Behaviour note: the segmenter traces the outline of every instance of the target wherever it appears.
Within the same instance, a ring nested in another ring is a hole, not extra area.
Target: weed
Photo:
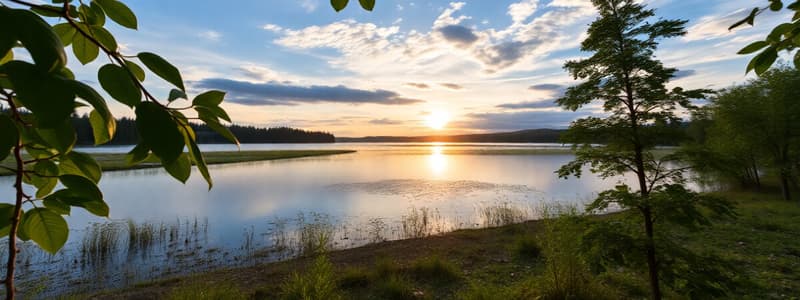
[[[497,227],[509,225],[523,222],[528,219],[529,215],[526,211],[520,208],[513,206],[506,202],[500,204],[487,206],[480,209],[480,215],[484,227]]]
[[[432,257],[423,258],[413,262],[409,270],[416,278],[428,281],[433,281],[439,283],[452,283],[460,279],[461,275],[459,268],[452,263],[437,256],[430,256]]]
[[[325,255],[319,255],[315,260],[313,265],[304,274],[296,273],[292,274],[289,280],[284,283],[281,288],[281,299],[296,299],[300,300],[313,299],[329,299],[333,300],[342,298],[337,286],[333,271],[333,267]]]

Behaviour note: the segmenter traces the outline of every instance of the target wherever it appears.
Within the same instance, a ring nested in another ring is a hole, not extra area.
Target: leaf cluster
[[[226,93],[219,91],[208,91],[189,99],[180,71],[171,63],[155,53],[145,52],[129,55],[121,54],[118,41],[107,28],[107,19],[127,29],[138,29],[138,21],[134,13],[122,2],[115,0],[72,1],[54,0],[49,4],[32,4],[21,1],[12,1],[22,9],[0,4],[0,102],[9,107],[0,113],[0,159],[5,159],[13,152],[19,167],[13,170],[24,183],[37,189],[34,195],[26,195],[19,186],[24,201],[15,205],[1,204],[0,214],[9,216],[0,219],[0,232],[8,236],[16,211],[20,211],[18,238],[35,242],[43,249],[51,253],[58,251],[66,242],[69,231],[63,215],[69,215],[75,206],[98,216],[109,217],[109,209],[98,186],[103,173],[99,165],[89,154],[73,151],[77,138],[71,119],[77,108],[90,109],[89,118],[95,144],[108,143],[116,134],[116,121],[108,107],[107,100],[94,88],[79,81],[67,66],[68,55],[65,49],[71,46],[72,56],[84,65],[97,60],[102,52],[109,61],[97,70],[97,82],[112,99],[134,110],[140,143],[127,155],[128,164],[135,164],[154,156],[172,176],[184,183],[188,178],[195,164],[211,189],[212,181],[189,120],[197,120],[238,145],[238,140],[222,122],[231,122],[230,116],[220,106]],[[172,85],[174,89],[165,98],[157,98],[146,89],[144,81],[148,73]],[[179,98],[191,103],[186,107],[172,107]],[[29,55],[14,56],[23,51]],[[21,208],[22,203],[31,208]]]
[[[744,55],[752,54],[758,52],[751,60],[746,68],[746,72],[754,71],[759,76],[765,73],[776,61],[779,53],[784,51],[790,53],[796,50],[800,45],[800,0],[796,0],[786,5],[780,0],[768,0],[769,4],[764,7],[757,7],[752,9],[748,16],[743,19],[738,21],[730,26],[728,30],[732,30],[745,24],[754,25],[755,18],[765,12],[769,11],[778,12],[783,10],[787,10],[793,13],[790,21],[780,24],[773,28],[764,40],[757,41],[750,44],[741,49],[737,54]],[[794,53],[794,63],[796,68],[800,68],[800,52]]]

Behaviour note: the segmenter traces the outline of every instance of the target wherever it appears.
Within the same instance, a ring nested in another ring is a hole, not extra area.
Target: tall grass
[[[154,223],[145,222],[138,224],[130,218],[127,222],[128,228],[128,244],[129,250],[144,250],[149,248],[159,237],[159,230]]]
[[[546,262],[544,273],[538,281],[539,298],[545,300],[554,299],[615,299],[614,295],[591,274],[589,266],[584,257],[581,250],[581,240],[585,226],[585,217],[578,213],[577,207],[571,206],[552,206],[544,208],[543,219],[543,229],[540,235],[539,239]]]
[[[444,225],[444,220],[438,210],[433,210],[429,208],[425,207],[420,208],[412,207],[408,214],[401,216],[401,238],[419,238],[441,233],[447,231]]]
[[[297,233],[297,241],[298,245],[297,249],[301,256],[315,255],[325,253],[333,248],[333,240],[335,232],[335,228],[331,221],[329,216],[320,214],[311,213],[312,220],[308,223],[303,214],[299,214],[297,221],[299,227]]]
[[[438,256],[431,256],[429,257],[422,258],[413,262],[409,269],[409,270],[417,279],[435,282],[439,284],[446,284],[455,282],[461,278],[461,273],[459,268],[453,263]]]
[[[333,272],[333,266],[325,255],[318,255],[312,266],[305,273],[293,273],[289,279],[281,287],[281,298],[289,300],[329,299],[331,300],[342,299],[342,296],[336,284],[337,282]]]
[[[118,251],[120,242],[121,240],[122,228],[119,223],[111,222],[113,223],[96,223],[92,224],[88,227],[81,244],[81,254],[84,260],[91,263],[100,262],[105,259],[110,257]]]
[[[526,210],[522,208],[514,206],[506,202],[505,203],[487,206],[480,208],[479,213],[483,226],[488,228],[491,227],[500,227],[523,222],[529,219],[530,216]]]

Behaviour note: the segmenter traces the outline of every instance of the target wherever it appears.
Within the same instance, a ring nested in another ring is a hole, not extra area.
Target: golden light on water
[[[445,128],[445,126],[449,123],[450,119],[450,115],[446,112],[442,111],[434,111],[427,115],[425,120],[425,124],[429,127],[436,130],[440,130]]]
[[[443,146],[440,144],[434,144],[431,148],[431,153],[428,158],[428,165],[433,175],[442,175],[447,169],[448,162],[447,157],[443,152]]]

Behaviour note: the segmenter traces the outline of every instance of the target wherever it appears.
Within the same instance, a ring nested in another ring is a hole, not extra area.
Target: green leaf
[[[127,28],[136,30],[138,27],[137,19],[134,13],[124,4],[116,0],[95,0],[102,8],[108,17],[118,24],[122,26]]]
[[[777,52],[775,48],[770,47],[758,55],[755,59],[755,64],[754,69],[757,75],[759,76],[768,70],[776,60],[778,56]]]
[[[94,143],[95,145],[99,145],[104,144],[112,140],[114,136],[116,129],[116,123],[115,119],[111,118],[107,119],[102,116],[97,110],[92,110],[89,115],[89,121],[92,128]]]
[[[145,80],[146,75],[145,74],[144,70],[137,64],[131,61],[125,60],[126,65],[128,68],[135,76],[140,82]]]
[[[200,106],[213,107],[219,106],[223,101],[226,92],[215,90],[211,90],[213,91],[208,91],[197,96],[193,100],[192,104]]]
[[[91,155],[84,153],[73,151],[62,157],[59,166],[62,175],[66,174],[86,177],[96,183],[98,183],[102,176],[102,170],[100,166]]]
[[[164,167],[167,172],[173,177],[183,183],[187,181],[190,176],[191,170],[191,161],[189,155],[186,153],[182,153],[177,159],[173,161],[168,163],[164,163]]]
[[[66,242],[69,234],[69,230],[66,222],[62,216],[46,208],[34,208],[25,213],[24,221],[21,225],[28,237],[36,243],[41,248],[53,255],[60,250]]]
[[[138,144],[128,153],[126,155],[125,159],[128,166],[132,166],[137,164],[145,160],[149,157],[150,153],[150,149],[146,145],[142,144]]]
[[[4,7],[0,7],[0,28],[4,28],[3,34],[0,34],[0,53],[6,53],[11,51],[13,47],[17,44],[17,38],[13,31],[7,29],[15,27],[11,9]]]
[[[174,85],[185,92],[184,84],[179,70],[163,58],[155,54],[147,52],[142,52],[137,55],[141,62],[150,70],[158,76]]]
[[[45,200],[58,200],[64,203],[72,206],[81,207],[85,209],[92,214],[103,217],[107,217],[109,213],[109,209],[107,205],[103,200],[103,195],[95,183],[85,177],[73,175],[62,175],[59,180],[67,188],[58,191],[46,197]]]
[[[0,58],[0,65],[1,65],[14,59],[14,55],[13,51],[10,50],[6,52],[6,54],[1,57]]]
[[[782,9],[783,7],[783,5],[782,1],[771,1],[770,8],[773,11],[778,11]]]
[[[11,151],[14,146],[18,145],[19,141],[19,134],[18,129],[15,124],[13,120],[6,114],[2,113],[0,116],[0,161],[2,161],[9,156]]]
[[[60,12],[56,12],[59,10],[61,10],[61,7],[50,5],[37,5],[39,6],[31,7],[31,11],[32,11],[39,15],[47,17],[59,17],[61,16]],[[53,9],[58,10],[53,12]]]
[[[50,160],[44,160],[36,163],[34,167],[35,174],[31,174],[32,183],[37,189],[36,198],[42,198],[51,193],[58,183],[57,177],[59,174],[58,166]]]
[[[69,215],[71,212],[71,207],[68,205],[57,199],[51,198],[50,199],[46,199],[42,202],[45,207],[60,215]]]
[[[188,97],[185,92],[182,91],[177,89],[172,89],[169,94],[168,99],[169,102],[176,101],[174,100],[181,99],[188,99]]]
[[[372,11],[375,5],[375,0],[359,0],[361,7],[368,11]]]
[[[73,89],[78,97],[86,101],[94,107],[94,109],[90,114],[89,120],[92,126],[95,145],[103,144],[109,141],[114,137],[116,130],[116,121],[108,108],[106,103],[102,96],[91,87],[78,81],[73,81]]]
[[[183,151],[185,145],[180,131],[176,122],[168,111],[155,103],[149,102],[143,102],[136,106],[136,123],[138,131],[145,145],[166,164],[172,162],[178,158]]]
[[[14,217],[15,206],[10,204],[4,203],[0,203],[0,237],[4,237],[8,235],[10,231],[10,227],[12,222],[12,218]]]
[[[769,46],[769,43],[764,41],[757,41],[745,47],[738,52],[739,55],[749,54],[757,51],[767,46]]]
[[[86,23],[91,25],[102,26],[105,24],[105,16],[100,9],[99,13],[91,7],[86,5],[80,5],[78,10],[82,20]],[[92,3],[94,7],[97,7],[97,4]]]
[[[75,36],[77,32],[75,28],[71,24],[67,23],[60,23],[62,24],[57,24],[52,27],[53,30],[59,38],[62,43],[64,47],[68,46],[72,43]]]
[[[109,31],[104,28],[100,26],[91,26],[90,29],[91,33],[97,41],[99,41],[101,45],[112,52],[117,52],[118,48],[118,45],[115,38]]]
[[[238,146],[239,142],[235,135],[226,127],[221,124],[215,119],[210,119],[200,117],[206,124],[210,128],[222,136]]]
[[[94,25],[104,26],[105,24],[105,14],[100,5],[93,1],[90,3],[90,7],[94,15],[95,20],[93,20],[97,23],[91,23]]]
[[[44,72],[29,63],[20,61],[12,61],[0,66],[0,72],[9,75],[8,79],[12,83],[17,94],[17,100],[33,113],[36,118],[37,125],[42,128],[51,128],[62,125],[70,116],[74,109],[74,101],[75,95],[68,81],[58,76]]]
[[[216,107],[197,106],[193,108],[199,113],[205,116],[211,116],[215,117],[220,118],[228,122],[231,122],[231,120],[227,113],[220,107],[216,106]]]
[[[347,0],[331,0],[331,4],[334,9],[338,12],[344,9],[347,5],[349,1]]]
[[[17,9],[10,9],[6,7],[0,7],[0,19],[6,19],[6,22],[10,21],[13,26],[8,27],[4,26],[0,27],[6,31],[13,27],[17,39],[23,44],[30,54],[37,67],[44,71],[48,72],[58,70],[62,68],[66,65],[67,59],[63,49],[63,45],[58,37],[53,31],[50,25],[37,15],[27,10]],[[10,33],[5,33],[2,35],[7,35]]]
[[[69,153],[74,146],[77,140],[77,134],[71,123],[71,121],[67,120],[60,125],[52,128],[48,128],[36,129],[36,132],[40,138],[44,141],[45,145],[57,150],[60,153]]]
[[[185,130],[181,130],[184,137],[184,140],[189,150],[189,154],[203,177],[206,181],[208,185],[209,190],[213,187],[213,182],[208,169],[207,164],[203,155],[191,134]]]
[[[78,60],[84,65],[85,65],[93,61],[98,57],[99,53],[99,47],[87,38],[80,34],[77,34],[73,36],[72,47],[73,53]]]
[[[98,78],[103,89],[107,91],[114,99],[130,107],[135,107],[141,102],[142,94],[127,71],[122,67],[112,64],[106,64],[98,70]]]

